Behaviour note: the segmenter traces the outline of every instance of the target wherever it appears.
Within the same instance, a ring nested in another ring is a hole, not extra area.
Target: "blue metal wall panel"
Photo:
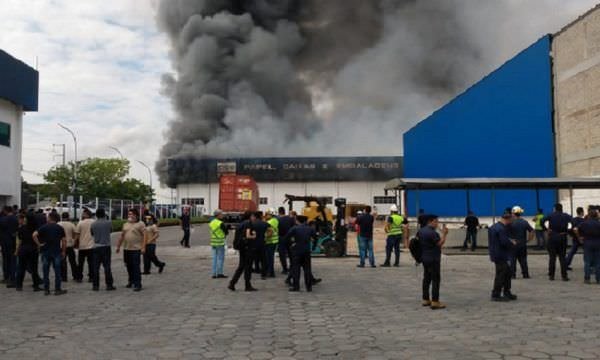
[[[551,36],[546,36],[541,39],[410,130],[404,136],[404,173],[407,178],[500,177],[556,177],[555,154],[552,115],[552,90],[550,50]],[[429,212],[445,216],[463,216],[466,212],[466,191],[431,191],[419,193],[419,206]],[[535,213],[536,201],[535,191],[501,191],[496,194],[496,215],[506,207],[519,204],[530,214]],[[481,215],[492,214],[490,191],[478,191],[471,194],[472,209]],[[541,206],[549,210],[556,197],[554,191],[542,191],[541,196]],[[416,193],[408,192],[408,213],[414,215],[417,207]]]
[[[18,105],[22,106],[25,111],[38,111],[38,100],[39,76],[38,72],[24,63],[14,58],[4,51],[0,50],[0,97]]]

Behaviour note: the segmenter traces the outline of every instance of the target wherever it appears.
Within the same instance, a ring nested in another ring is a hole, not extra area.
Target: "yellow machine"
[[[302,210],[302,215],[306,216],[309,223],[317,221],[321,222],[323,221],[333,223],[333,216],[331,211],[328,207],[321,205],[316,201],[309,201],[305,204],[306,206]]]

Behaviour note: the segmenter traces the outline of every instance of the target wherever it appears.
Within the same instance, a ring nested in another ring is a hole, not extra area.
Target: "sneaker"
[[[55,290],[54,295],[57,296],[63,295],[67,293],[67,290],[59,289],[57,290]]]
[[[377,267],[374,263],[373,265],[372,263],[371,268],[376,268]]]
[[[567,271],[573,271],[573,268],[570,266],[568,266],[567,269]]]
[[[384,267],[390,267],[390,264],[386,262],[387,263],[385,263],[379,266]]]
[[[508,293],[503,295],[505,296],[503,297],[507,298],[507,299],[512,301],[517,300],[517,296],[511,293]]]
[[[526,274],[528,275],[523,275],[523,279],[530,279],[531,278],[530,275]]]
[[[430,307],[433,310],[445,309],[446,307],[446,305],[441,302],[437,301],[432,301]]]
[[[566,281],[570,281],[571,280],[567,277],[563,277],[562,280],[563,281],[568,282]]]
[[[116,287],[112,286],[107,286],[106,291],[112,291],[116,290]]]
[[[44,290],[42,288],[38,286],[34,286],[33,289],[34,292],[39,292]]]
[[[247,292],[253,292],[258,291],[258,289],[251,287],[246,287],[245,290]]]
[[[212,275],[212,279],[217,279],[217,275]]]
[[[140,292],[142,289],[141,285],[140,287],[136,287],[132,290],[135,292]]]
[[[432,304],[433,303],[429,300],[422,300],[422,306],[425,307],[430,307]]]
[[[359,268],[363,268],[366,266],[364,264],[360,264],[356,266]]]
[[[232,291],[236,291],[235,287],[234,285],[230,283],[227,288]]]
[[[504,297],[500,296],[492,296],[491,299],[491,301],[496,302],[506,302],[510,301],[510,300]]]
[[[46,296],[50,295],[50,290],[46,289],[44,291],[44,295]]]
[[[159,274],[163,273],[164,269],[166,265],[167,264],[163,263],[162,264],[159,268]]]
[[[396,267],[400,267],[400,264],[398,263],[396,263],[392,266]]]

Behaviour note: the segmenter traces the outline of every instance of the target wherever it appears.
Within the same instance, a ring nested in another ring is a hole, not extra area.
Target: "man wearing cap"
[[[534,234],[534,230],[528,222],[521,217],[524,211],[519,205],[512,208],[513,219],[509,226],[509,238],[517,242],[516,244],[512,249],[510,262],[512,279],[516,279],[516,263],[519,262],[524,280],[530,278],[528,269],[527,254],[527,243],[533,239]]]
[[[495,265],[495,276],[493,288],[491,296],[491,301],[508,301],[517,299],[516,295],[513,295],[511,291],[511,270],[508,262],[510,257],[512,247],[517,244],[515,240],[510,241],[508,227],[512,219],[512,214],[509,212],[505,212],[500,221],[490,227],[488,231],[489,237],[489,243],[488,247],[490,259]]]
[[[400,242],[404,237],[404,245],[407,249],[408,229],[408,221],[402,216],[398,214],[398,207],[394,203],[390,208],[390,215],[387,220],[384,230],[388,235],[386,241],[386,257],[385,261],[382,265],[382,267],[390,267],[390,262],[392,250],[394,251],[395,257],[394,267],[398,267],[400,258]]]
[[[209,223],[210,235],[210,243],[212,250],[212,279],[223,278],[227,278],[223,272],[226,242],[226,238],[229,230],[228,226],[222,221],[223,217],[223,214],[221,210],[214,210],[214,219]]]
[[[548,241],[547,245],[549,256],[549,278],[552,282],[555,278],[556,262],[557,257],[560,265],[562,280],[565,281],[569,281],[567,273],[566,257],[567,237],[569,227],[572,223],[572,217],[569,215],[563,212],[562,204],[558,203],[554,206],[554,211],[552,214],[545,216],[542,220],[542,224],[548,223]]]

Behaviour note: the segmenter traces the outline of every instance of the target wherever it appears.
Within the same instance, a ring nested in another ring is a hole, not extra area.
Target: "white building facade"
[[[0,49],[0,206],[11,205],[21,205],[21,175],[23,116],[25,111],[37,111],[38,99],[38,72],[4,52]]]

